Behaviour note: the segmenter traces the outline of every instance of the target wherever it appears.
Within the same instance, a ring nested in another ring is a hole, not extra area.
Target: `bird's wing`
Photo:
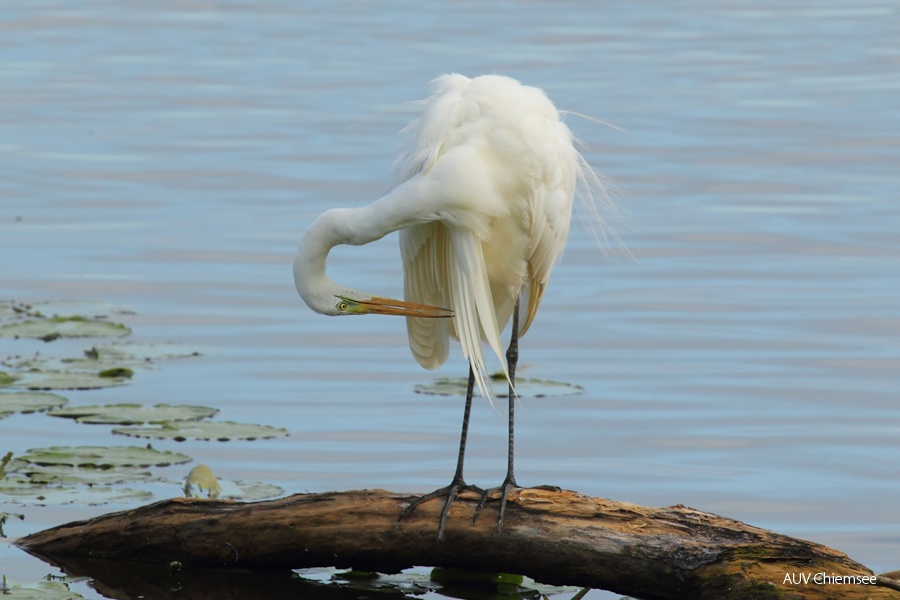
[[[488,373],[481,343],[482,339],[486,340],[499,359],[505,373],[507,368],[501,345],[500,336],[484,260],[481,241],[474,233],[462,228],[451,228],[440,222],[433,222],[401,230],[401,252],[403,257],[405,276],[405,297],[408,301],[451,308],[455,315],[452,320],[442,319],[407,318],[407,324],[410,347],[416,360],[425,368],[436,368],[446,360],[449,349],[450,330],[459,339],[463,354],[469,360],[481,395],[493,403],[487,381]]]
[[[441,222],[432,222],[400,230],[400,242],[404,268],[404,298],[409,301],[432,306],[450,307],[450,300],[446,292],[449,288],[449,275],[447,271],[448,241],[446,228]],[[445,362],[449,352],[449,334],[450,320],[408,317],[407,324],[409,343],[413,355],[419,364],[428,369],[436,368]]]

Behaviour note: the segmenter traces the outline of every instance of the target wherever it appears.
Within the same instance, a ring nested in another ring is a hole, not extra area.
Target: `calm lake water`
[[[585,493],[657,507],[681,503],[838,548],[878,572],[900,568],[900,7],[892,0],[711,2],[269,2],[71,2],[38,0],[5,7],[0,16],[0,298],[97,301],[124,307],[136,341],[175,341],[205,348],[203,357],[168,362],[119,388],[65,393],[72,405],[114,402],[203,404],[221,409],[220,419],[287,427],[291,437],[267,441],[154,443],[192,456],[224,478],[270,482],[292,492],[373,488],[424,493],[448,482],[454,466],[462,399],[415,394],[414,385],[466,374],[458,349],[438,373],[422,371],[409,356],[402,319],[329,319],[308,311],[294,291],[290,265],[299,236],[316,215],[330,207],[366,204],[386,190],[399,131],[432,78],[445,72],[506,74],[545,89],[560,108],[615,124],[621,131],[570,115],[566,121],[585,145],[585,157],[607,180],[619,212],[607,224],[616,233],[603,248],[585,227],[576,227],[536,321],[522,345],[521,375],[579,384],[585,394],[524,400],[518,415],[518,480],[524,484],[552,483]],[[107,429],[34,414],[0,419],[0,454],[54,444],[129,444]],[[332,277],[357,288],[399,297],[403,281],[395,235],[365,248],[339,248],[330,264]],[[472,484],[497,485],[505,468],[505,419],[482,402],[474,410],[466,474]],[[124,507],[118,506],[0,507],[27,516],[5,526],[10,537]],[[11,583],[28,584],[58,570],[0,544],[0,571]],[[0,340],[1,354],[75,355],[91,341]],[[83,582],[73,588],[87,597],[101,597]],[[176,480],[189,468],[156,470]],[[618,595],[592,591],[591,600]]]

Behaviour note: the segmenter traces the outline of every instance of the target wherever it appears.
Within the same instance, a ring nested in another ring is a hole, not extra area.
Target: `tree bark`
[[[605,589],[647,600],[660,599],[720,600],[753,598],[816,599],[900,599],[896,581],[881,576],[871,584],[821,579],[838,576],[873,577],[873,572],[833,549],[683,506],[652,508],[586,496],[570,491],[522,489],[511,494],[501,533],[497,533],[496,503],[490,503],[473,524],[477,495],[464,492],[451,508],[442,542],[435,536],[442,499],[424,503],[407,520],[397,518],[413,497],[381,490],[302,494],[271,501],[248,503],[208,500],[174,499],[45,530],[16,541],[21,548],[65,567],[72,557],[124,560],[246,570],[282,570],[325,566],[391,573],[416,565],[524,574],[542,583]],[[77,563],[90,571],[90,560]]]

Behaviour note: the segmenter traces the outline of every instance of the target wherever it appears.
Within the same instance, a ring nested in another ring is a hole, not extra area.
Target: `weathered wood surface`
[[[900,592],[884,587],[897,583],[882,577],[877,585],[813,583],[814,575],[873,576],[872,572],[836,550],[681,506],[651,508],[581,495],[575,492],[522,489],[511,496],[501,535],[496,530],[496,503],[487,506],[474,524],[471,520],[478,497],[464,493],[451,509],[443,541],[436,540],[436,528],[442,501],[427,502],[403,522],[397,518],[413,497],[380,490],[298,495],[271,501],[252,503],[174,499],[45,530],[16,541],[21,548],[65,567],[76,556],[83,570],[93,560],[115,573],[103,559],[110,559],[224,568],[270,570],[327,566],[393,573],[411,566],[437,566],[524,574],[543,583],[601,588],[643,599],[708,599],[785,598],[900,599]],[[786,575],[802,578],[805,573],[809,584],[785,584]]]

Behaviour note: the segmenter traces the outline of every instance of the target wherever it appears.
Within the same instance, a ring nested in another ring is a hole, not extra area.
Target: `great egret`
[[[455,73],[435,79],[421,115],[404,128],[409,138],[395,165],[398,185],[368,206],[328,210],[312,223],[301,240],[292,268],[298,293],[312,310],[327,315],[389,314],[406,316],[411,354],[425,368],[434,369],[447,360],[450,336],[458,339],[470,367],[456,473],[448,486],[414,500],[400,518],[409,516],[423,501],[446,496],[438,527],[441,538],[449,507],[459,492],[467,488],[483,493],[477,512],[488,497],[500,491],[498,528],[502,528],[507,496],[517,486],[514,474],[515,369],[518,355],[518,338],[529,329],[567,237],[577,180],[592,172],[573,145],[573,136],[544,92],[504,76],[492,75],[470,78]],[[500,487],[485,491],[464,482],[463,469],[467,432],[474,386],[492,403],[482,340],[494,351],[509,382],[508,433],[508,471]],[[339,244],[364,245],[399,229],[404,271],[405,301],[377,297],[336,284],[324,273],[329,250]],[[511,342],[505,355],[502,351],[500,333],[512,318]],[[522,302],[520,329],[519,298]]]

